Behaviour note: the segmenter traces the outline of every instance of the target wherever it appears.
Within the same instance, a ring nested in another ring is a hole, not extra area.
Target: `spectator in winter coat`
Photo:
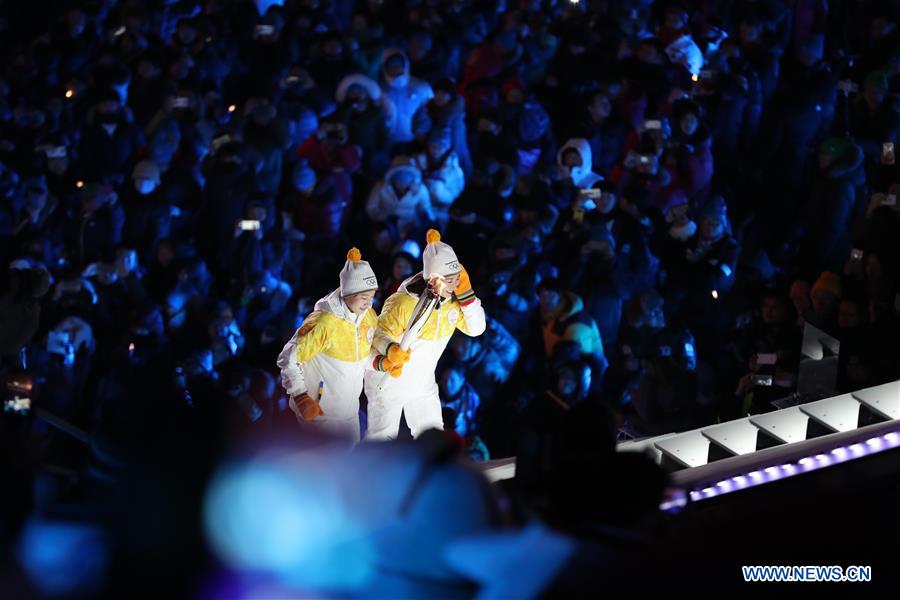
[[[413,131],[417,138],[423,138],[429,131],[444,129],[450,130],[451,143],[458,157],[462,168],[467,178],[471,176],[473,167],[468,145],[466,127],[466,115],[464,99],[456,93],[456,85],[452,79],[442,79],[435,84],[434,89],[435,96],[416,112],[413,123]]]
[[[883,143],[888,142],[896,143],[900,120],[892,100],[887,97],[888,81],[884,72],[876,71],[867,76],[860,96],[853,101],[849,111],[849,125],[855,141],[862,149],[865,156],[868,172],[873,175],[882,163]]]
[[[708,126],[702,121],[702,111],[697,104],[689,100],[682,100],[672,104],[673,141],[678,144],[681,151],[685,157],[689,174],[689,184],[685,192],[694,199],[695,205],[702,204],[713,176],[714,168],[712,150],[712,140]]]
[[[410,36],[408,46],[412,74],[435,85],[439,80],[459,71],[459,57],[456,51],[442,40],[440,36],[433,35],[425,31],[417,31]]]
[[[436,214],[431,203],[429,191],[422,179],[421,171],[414,165],[403,159],[398,157],[391,168],[375,186],[369,196],[366,206],[366,211],[370,219],[377,223],[385,223],[394,224],[401,232],[405,231],[409,232],[435,220]]]
[[[259,187],[273,196],[280,188],[283,163],[283,155],[288,144],[286,127],[278,117],[276,107],[266,98],[252,98],[246,103],[245,110],[247,117],[243,125],[243,139],[249,155],[258,166],[256,170]]]
[[[830,138],[821,144],[818,156],[818,170],[809,199],[805,221],[806,234],[805,249],[806,266],[811,269],[826,267],[834,271],[840,271],[850,254],[851,247],[850,228],[863,209],[856,193],[865,184],[865,175],[862,167],[863,153],[860,147],[847,138]]]
[[[450,208],[462,192],[465,185],[465,178],[457,155],[451,144],[451,138],[449,130],[441,129],[434,129],[429,133],[427,151],[417,156],[416,161],[429,192],[431,205],[440,228],[445,229],[449,219]]]
[[[254,169],[244,150],[243,145],[236,140],[224,136],[213,143],[214,150],[205,160],[201,170],[205,179],[204,193],[196,219],[207,225],[198,234],[198,246],[202,253],[213,263],[218,249],[224,249],[233,239],[236,223],[243,217],[250,194],[256,187]]]
[[[414,114],[434,96],[431,86],[426,82],[411,76],[409,72],[409,60],[404,52],[396,48],[385,50],[382,56],[381,77],[381,85],[383,93],[391,105],[391,118],[389,140],[393,145],[401,145],[408,144],[414,140],[412,125]]]
[[[541,311],[545,356],[553,356],[554,348],[563,341],[572,341],[576,343],[582,356],[596,363],[605,362],[603,346],[597,325],[586,310],[582,299],[570,292],[566,291],[557,280],[547,279],[541,281],[538,287]]]
[[[699,413],[699,390],[695,356],[693,349],[693,338],[689,335],[668,334],[663,336],[659,345],[654,347],[642,358],[640,376],[631,393],[632,402],[628,410],[630,426],[640,435],[657,435],[670,432],[690,430],[702,425]]]
[[[295,165],[292,177],[294,200],[293,225],[310,239],[320,241],[334,238],[341,230],[348,205],[348,198],[340,193],[340,186],[336,186],[336,178],[331,174],[325,174],[321,179],[317,173],[304,159]]]
[[[761,103],[763,107],[767,107],[776,88],[779,72],[779,57],[781,50],[767,43],[763,36],[764,32],[764,21],[757,16],[753,15],[748,15],[739,22],[739,39],[740,51],[744,65],[754,73],[760,82]]]
[[[123,242],[130,247],[138,250],[145,264],[159,240],[169,236],[173,214],[173,207],[166,202],[157,191],[160,184],[160,174],[158,166],[151,160],[144,160],[137,164],[132,173],[132,189],[125,193],[122,203],[125,211],[125,222],[123,234]]]
[[[711,296],[714,290],[717,296],[731,289],[734,282],[734,276],[738,255],[738,244],[729,232],[729,225],[724,201],[718,197],[710,201],[700,212],[698,216],[699,226],[698,233],[688,248],[686,256],[688,262],[693,291],[702,296]]]
[[[452,362],[442,368],[438,378],[441,400],[443,407],[452,409],[456,415],[456,420],[452,428],[464,439],[477,433],[478,411],[481,403],[480,395],[468,380],[465,368],[460,363]]]
[[[503,132],[508,149],[506,156],[508,163],[515,167],[517,175],[522,175],[542,171],[543,167],[552,165],[556,159],[556,143],[550,125],[550,119],[543,107],[538,102],[528,100],[522,104],[519,116],[511,132]]]
[[[344,76],[357,71],[359,67],[350,55],[349,51],[345,47],[341,34],[337,32],[326,33],[319,45],[319,58],[311,63],[311,74],[319,86],[329,90],[334,89]]]
[[[80,210],[76,212],[67,225],[66,235],[67,247],[73,254],[71,258],[73,263],[82,266],[95,262],[112,262],[115,247],[121,242],[125,216],[125,212],[117,200],[117,195],[110,186],[90,184],[82,188],[82,205]]]
[[[316,135],[305,142],[298,151],[297,157],[308,162],[309,166],[316,171],[316,179],[320,184],[326,180],[330,180],[340,201],[349,206],[353,198],[353,183],[352,176],[361,168],[361,158],[356,147],[350,144],[347,129],[341,121],[329,120],[321,124]]]
[[[79,153],[83,175],[86,179],[97,182],[108,181],[117,183],[123,179],[122,173],[144,143],[142,134],[134,123],[127,107],[123,107],[118,93],[111,89],[99,95],[97,104],[89,116],[79,146]]]
[[[40,319],[40,298],[49,290],[50,280],[48,270],[42,269],[8,269],[0,282],[0,363],[16,356],[21,347],[29,342],[37,330]]]
[[[735,271],[740,250],[737,241],[730,235],[725,202],[717,196],[706,205],[698,215],[698,233],[688,242],[686,252],[686,277],[687,287],[683,296],[683,310],[687,325],[698,339],[698,354],[704,357],[707,349],[715,348],[724,343],[724,335],[733,328],[733,323],[719,306],[720,299],[724,299],[735,283]]]
[[[759,320],[753,323],[740,341],[739,358],[744,368],[749,368],[749,372],[739,381],[737,396],[742,396],[750,390],[753,395],[751,413],[756,414],[772,410],[771,401],[786,396],[796,384],[797,367],[800,357],[801,329],[797,324],[789,298],[778,292],[771,290],[765,293],[761,302]],[[773,375],[772,385],[754,385],[753,374]],[[775,354],[775,361],[773,365],[770,359],[760,360],[760,355]]]
[[[593,171],[592,151],[588,141],[582,138],[575,138],[567,141],[557,153],[557,163],[560,173],[560,178],[565,185],[580,189],[586,189],[591,187],[603,177]]]
[[[497,386],[508,381],[520,355],[521,345],[506,329],[501,323],[489,317],[486,321],[486,336],[479,338],[473,338],[458,336],[451,340],[450,349],[465,371],[466,379],[474,385],[485,399],[491,399]]]
[[[284,114],[294,121],[299,123],[301,120],[316,119],[329,113],[332,108],[333,96],[317,83],[306,68],[298,64],[294,64],[286,72],[280,83],[280,87],[284,90],[279,107],[279,112]],[[299,142],[305,141],[307,136],[300,136]],[[302,127],[306,131],[310,131],[310,128]]]
[[[471,138],[473,155],[479,159],[475,161],[475,169],[485,169],[492,161],[511,165],[515,170],[517,176],[532,174],[543,174],[556,165],[556,145],[549,116],[544,108],[537,101],[527,100],[518,105],[509,105],[502,111],[492,111],[479,114]]]
[[[824,51],[822,38],[813,36],[797,49],[794,60],[785,62],[786,66],[779,80],[779,86],[772,99],[773,109],[770,113],[773,119],[762,122],[763,133],[759,139],[760,148],[757,153],[761,160],[760,169],[772,180],[784,179],[785,185],[784,193],[772,195],[773,208],[778,207],[786,226],[795,216],[797,188],[802,182],[808,166],[807,161],[819,132],[831,119],[834,114],[836,78],[822,57]]]
[[[606,222],[599,221],[591,225],[586,241],[582,244],[571,279],[574,288],[584,300],[588,311],[597,324],[604,343],[612,343],[617,339],[623,310],[623,303],[639,291],[654,286],[659,262],[648,250],[642,236],[636,237],[632,243],[618,244]]]
[[[667,280],[669,288],[685,285],[687,266],[687,250],[698,230],[698,226],[692,218],[691,210],[686,197],[679,195],[672,197],[661,209],[665,230],[656,233],[653,243],[655,253],[660,257],[667,274]]]
[[[523,417],[524,423],[520,430],[517,452],[516,484],[522,491],[530,496],[549,493],[548,472],[552,464],[555,438],[558,439],[563,430],[567,414],[586,403],[591,384],[591,369],[584,361],[568,360],[554,365],[550,376],[541,392],[529,398]]]
[[[27,179],[23,182],[24,194],[21,207],[16,215],[11,215],[11,244],[8,249],[9,256],[4,256],[7,252],[5,245],[0,245],[0,260],[16,258],[27,255],[39,260],[44,264],[49,264],[63,252],[63,229],[65,222],[65,210],[54,196],[48,192],[45,177]]]
[[[376,82],[360,73],[344,77],[337,89],[336,98],[338,105],[336,119],[344,124],[347,129],[349,142],[362,150],[363,172],[372,179],[388,167],[388,121],[390,116],[385,109],[381,90]]]
[[[598,90],[588,97],[587,116],[578,127],[578,137],[586,139],[590,145],[594,171],[605,177],[620,159],[628,131],[628,124],[614,112],[609,92],[605,90]]]

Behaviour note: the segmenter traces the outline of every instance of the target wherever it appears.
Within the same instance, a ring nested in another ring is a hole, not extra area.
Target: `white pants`
[[[390,394],[374,393],[368,403],[368,429],[365,437],[366,441],[384,441],[393,440],[398,437],[401,414],[405,414],[406,421],[414,438],[431,429],[443,430],[442,410],[437,387],[427,392],[423,395],[412,397],[386,397]]]
[[[336,408],[333,403],[324,400],[321,405],[324,415],[311,421],[307,421],[303,419],[292,397],[288,403],[302,426],[320,430],[344,439],[348,439],[354,445],[360,442],[360,425],[358,412],[351,415],[347,413],[349,408],[344,406],[342,411],[336,411],[337,415],[330,415],[328,410]]]

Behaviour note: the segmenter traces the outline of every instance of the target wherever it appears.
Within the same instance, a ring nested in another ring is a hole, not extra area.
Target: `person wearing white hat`
[[[368,429],[365,440],[376,441],[396,439],[402,413],[414,438],[427,430],[443,428],[439,390],[435,377],[436,365],[456,329],[474,338],[485,331],[485,314],[480,301],[475,295],[466,270],[460,263],[452,247],[442,242],[439,233],[433,229],[428,231],[423,255],[423,270],[404,281],[396,293],[388,298],[379,317],[373,342],[376,366],[379,359],[391,365],[405,365],[396,377],[388,378],[369,370],[365,375],[365,389],[368,402]],[[420,297],[427,289],[439,297],[438,306],[428,317],[415,339],[405,348],[399,345]]]
[[[377,323],[375,312],[371,307],[373,298],[378,286],[377,278],[368,262],[361,260],[359,249],[353,248],[348,252],[346,264],[340,274],[340,287],[318,301],[313,312],[308,316],[283,349],[277,360],[284,388],[290,398],[290,406],[302,424],[311,424],[350,439],[354,443],[359,441],[359,398],[363,383],[363,374],[370,362],[370,353]],[[402,371],[402,365],[394,365],[388,361],[378,360],[375,366],[397,378]]]

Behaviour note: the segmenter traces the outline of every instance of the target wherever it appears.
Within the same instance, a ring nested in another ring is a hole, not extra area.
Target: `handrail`
[[[34,408],[34,414],[48,424],[56,428],[86,445],[90,445],[90,434],[56,415],[42,408]]]

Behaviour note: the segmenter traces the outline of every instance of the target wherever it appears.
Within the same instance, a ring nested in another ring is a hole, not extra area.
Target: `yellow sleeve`
[[[367,326],[376,327],[378,326],[378,318],[377,314],[373,308],[369,308],[364,318],[364,322]]]
[[[318,311],[313,311],[304,321],[296,335],[295,357],[300,364],[308,361],[320,352],[326,347],[327,339],[327,320],[322,312]]]
[[[399,342],[406,327],[415,304],[415,300],[407,294],[398,292],[387,299],[378,320],[378,326],[374,338],[373,345],[380,354],[385,354],[390,343]]]
[[[375,343],[375,335],[378,325],[377,316],[373,308],[369,308],[365,314],[361,324],[359,332],[360,338],[360,349],[363,354],[368,355]]]

